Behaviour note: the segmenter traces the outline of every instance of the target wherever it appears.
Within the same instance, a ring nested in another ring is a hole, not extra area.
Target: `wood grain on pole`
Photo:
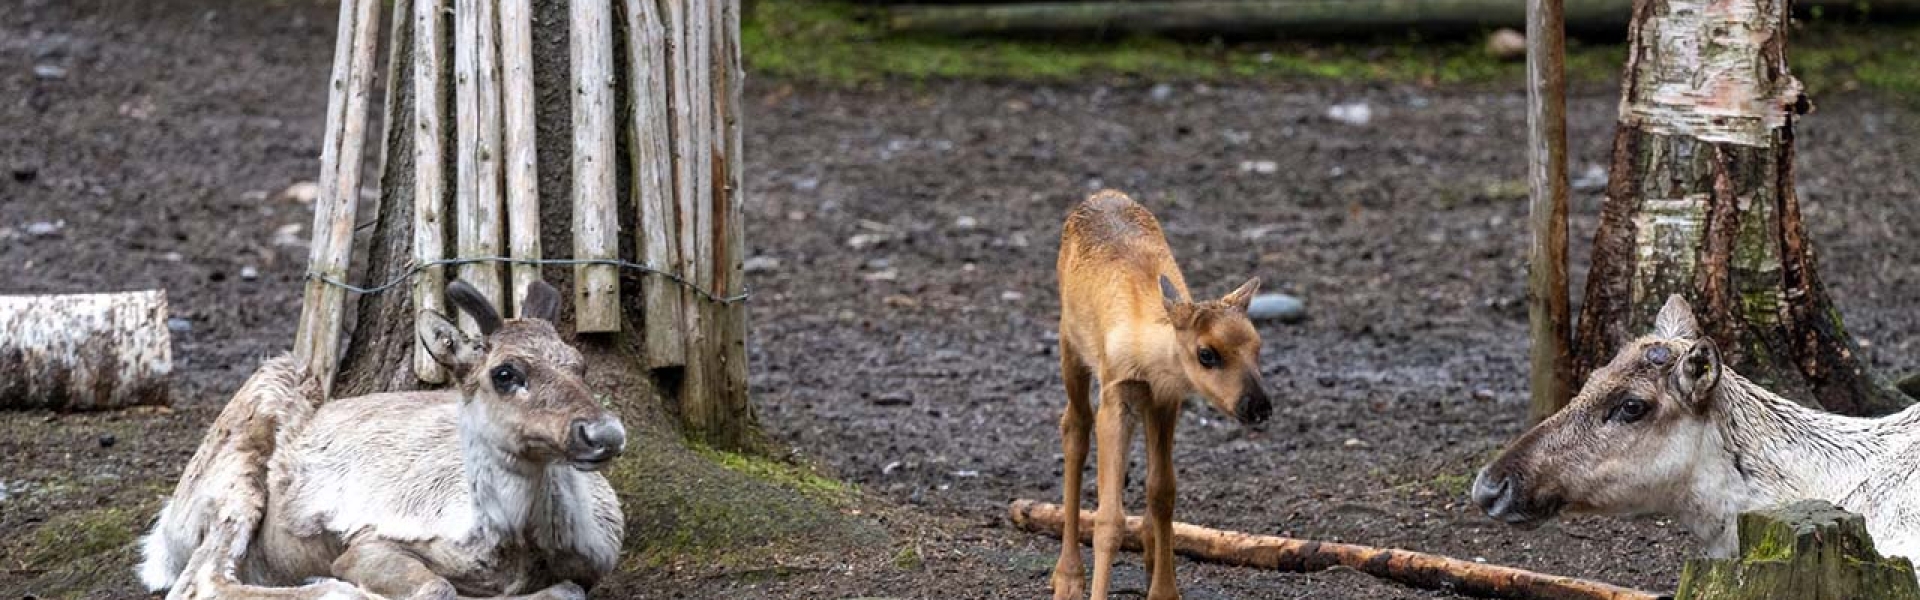
[[[463,258],[500,256],[502,231],[499,164],[500,134],[500,101],[497,80],[497,48],[494,42],[494,0],[457,0],[455,5],[456,135],[456,211],[457,255]],[[498,263],[484,262],[461,265],[459,278],[472,285],[497,307],[506,307]],[[471,334],[478,334],[478,326],[467,315],[460,315],[461,325]]]
[[[0,297],[0,356],[0,409],[98,410],[138,405],[167,405],[168,385],[172,368],[166,294],[161,290],[121,293]]]
[[[689,0],[685,2],[664,2],[669,34],[675,41],[669,45],[670,82],[672,98],[676,216],[681,264],[679,272],[689,284],[711,290],[711,236],[713,125],[707,116],[711,113],[708,33],[710,26],[708,0]],[[682,289],[686,364],[679,391],[682,419],[695,437],[702,437],[716,425],[715,407],[708,380],[708,364],[714,357],[709,328],[713,305],[708,299],[691,289]]]
[[[509,254],[513,259],[536,260],[542,257],[537,165],[535,97],[533,67],[531,0],[499,0],[499,19],[504,131],[505,191]],[[512,314],[518,315],[527,289],[533,282],[541,280],[540,266],[516,262],[510,266]]]
[[[415,46],[413,69],[415,121],[413,131],[413,147],[415,154],[413,230],[413,258],[417,265],[446,258],[445,219],[446,202],[443,142],[446,129],[442,115],[445,104],[445,91],[441,86],[445,63],[446,38],[441,19],[447,0],[416,0],[413,18]],[[443,292],[447,284],[444,266],[425,268],[412,282],[415,313],[427,311],[447,314]],[[413,359],[414,372],[421,381],[432,383],[446,382],[447,373],[416,337]]]
[[[743,166],[743,133],[740,119],[745,75],[742,69],[740,34],[740,0],[717,0],[715,28],[715,122],[721,163],[716,165],[715,237],[714,290],[722,295],[734,296],[744,292],[744,256],[745,252]],[[754,418],[747,385],[747,355],[745,344],[747,332],[746,305],[741,303],[716,305],[715,365],[712,389],[722,417],[718,432],[757,432],[750,422]],[[725,439],[716,441],[729,446],[746,446],[748,440]]]
[[[1174,552],[1201,561],[1292,572],[1315,572],[1334,567],[1344,567],[1414,587],[1445,590],[1470,596],[1531,600],[1657,600],[1659,595],[1602,583],[1456,559],[1418,552],[1225,531],[1176,522],[1173,526]],[[1018,499],[1009,507],[1013,524],[1026,530],[1060,536],[1067,514],[1061,506]],[[1142,517],[1128,517],[1123,547],[1137,551],[1141,546]],[[1079,511],[1081,542],[1092,542],[1094,512]]]
[[[574,259],[616,259],[618,255],[618,209],[615,196],[614,66],[611,3],[606,1],[575,1],[569,3],[572,104],[572,163]],[[614,332],[622,329],[619,307],[619,272],[613,265],[577,265],[574,278],[576,331],[583,332]]]
[[[667,40],[658,5],[654,0],[625,0],[629,77],[632,114],[629,119],[632,195],[639,211],[635,245],[640,263],[663,272],[679,272],[679,254],[675,237],[674,190],[674,168],[667,73]],[[642,278],[643,338],[648,366],[654,369],[685,366],[686,349],[682,340],[681,287],[664,275],[650,274]]]
[[[1528,0],[1527,48],[1529,149],[1528,156],[1530,245],[1529,250],[1529,314],[1531,349],[1531,391],[1530,418],[1537,423],[1560,409],[1570,398],[1571,327],[1567,273],[1567,213],[1568,193],[1565,83],[1564,72],[1565,53],[1564,0]]]
[[[334,59],[328,82],[328,100],[320,159],[321,166],[317,184],[320,189],[313,204],[314,220],[311,231],[312,239],[309,250],[309,269],[323,264],[331,238],[325,233],[332,220],[334,204],[323,200],[335,196],[329,188],[337,183],[333,176],[337,171],[340,135],[342,131],[353,52],[354,1],[344,0],[340,5],[340,12],[337,24]],[[312,348],[320,317],[320,294],[327,284],[315,279],[310,272],[303,293],[302,312],[296,325],[293,353],[297,362],[308,368],[312,368]]]
[[[350,38],[344,81],[336,79],[331,83],[345,93],[330,96],[329,117],[340,119],[328,127],[329,143],[323,147],[321,193],[316,199],[315,243],[309,266],[310,272],[344,281],[351,254],[352,235],[355,227],[367,116],[375,50],[378,46],[378,9],[382,4],[375,0],[351,0],[343,3],[343,26],[338,35]],[[306,334],[297,336],[296,355],[306,360],[308,370],[321,383],[323,392],[330,391],[338,357],[338,343],[344,308],[344,289],[310,278],[299,330]],[[344,104],[337,112],[331,107],[335,99]],[[332,149],[332,165],[328,165],[327,150]],[[335,74],[341,74],[341,67],[336,63]]]

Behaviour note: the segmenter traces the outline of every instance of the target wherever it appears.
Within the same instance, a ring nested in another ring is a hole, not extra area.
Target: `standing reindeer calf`
[[[418,332],[428,351],[454,375],[454,389],[367,395],[321,403],[318,385],[287,357],[269,361],[238,391],[206,436],[143,545],[142,583],[173,598],[451,598],[534,593],[527,598],[575,599],[614,567],[621,545],[624,524],[616,496],[600,471],[624,450],[625,430],[615,415],[601,407],[583,382],[582,354],[562,341],[553,326],[559,294],[543,282],[529,287],[523,318],[503,321],[483,295],[460,281],[448,288],[449,301],[472,318],[484,335],[472,339],[438,312],[420,314]]]
[[[1078,512],[1090,430],[1097,435],[1100,452],[1096,472],[1098,506],[1093,538],[1094,558],[1092,598],[1103,599],[1108,595],[1112,562],[1124,536],[1124,491],[1128,452],[1136,419],[1145,423],[1148,507],[1143,556],[1150,579],[1150,600],[1178,599],[1173,570],[1172,514],[1176,492],[1172,462],[1172,440],[1186,396],[1201,394],[1219,410],[1246,423],[1262,423],[1272,411],[1260,375],[1258,357],[1261,341],[1245,312],[1260,283],[1254,278],[1218,301],[1193,302],[1159,225],[1151,213],[1118,191],[1098,192],[1074,208],[1065,221],[1057,263],[1061,300],[1060,360],[1068,401],[1061,423],[1064,454],[1064,504],[1070,515],[1064,522],[1063,548],[1051,579],[1055,599],[1080,598],[1084,592]],[[1102,384],[1098,414],[1093,413],[1089,394],[1092,377]]]
[[[1886,555],[1920,557],[1920,405],[1879,419],[1847,417],[1809,409],[1766,390],[1725,367],[1713,340],[1703,333],[1687,303],[1677,295],[1670,298],[1656,318],[1655,332],[1625,345],[1609,365],[1595,371],[1568,406],[1522,435],[1480,472],[1473,486],[1472,499],[1494,518],[1522,527],[1536,526],[1565,510],[1606,514],[1667,514],[1705,543],[1710,557],[1730,557],[1738,548],[1736,521],[1739,513],[1803,499],[1822,499],[1862,515],[1877,545]]]

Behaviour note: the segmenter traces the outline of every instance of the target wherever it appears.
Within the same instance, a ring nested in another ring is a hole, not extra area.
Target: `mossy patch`
[[[838,504],[850,501],[857,493],[857,488],[850,484],[821,475],[810,466],[783,462],[756,455],[717,449],[694,443],[691,448],[700,455],[731,471],[801,493],[817,500]]]
[[[8,589],[0,585],[0,596],[21,597],[28,594],[44,598],[77,597],[103,587],[113,578],[131,578],[131,567],[137,559],[136,541],[141,529],[152,514],[152,505],[114,506],[59,514],[4,548],[8,570],[31,575],[30,579],[16,581],[20,589]]]
[[[1127,78],[1160,81],[1244,81],[1313,80],[1426,84],[1519,84],[1524,81],[1524,64],[1487,55],[1481,35],[1434,39],[1407,33],[1301,41],[1187,42],[1145,35],[1112,40],[1065,40],[889,34],[883,26],[881,9],[843,1],[758,0],[742,28],[744,58],[751,71],[790,80],[842,85],[891,80],[980,80],[1034,82],[1066,82]],[[1792,32],[1790,62],[1814,94],[1862,88],[1913,96],[1920,91],[1920,25],[1871,25],[1817,18]],[[1616,80],[1624,64],[1625,48],[1621,40],[1584,41],[1569,40],[1566,68],[1570,82],[1596,84]]]

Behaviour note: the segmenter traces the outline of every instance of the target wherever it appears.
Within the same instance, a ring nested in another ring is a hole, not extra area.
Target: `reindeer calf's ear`
[[[1162,294],[1163,306],[1169,318],[1170,323],[1177,329],[1184,329],[1190,319],[1193,309],[1192,305],[1184,299],[1181,293],[1169,278],[1165,275],[1161,275],[1158,280]]]
[[[457,375],[463,375],[482,360],[485,352],[482,343],[468,336],[446,316],[434,311],[423,311],[418,315],[416,328],[419,340],[436,361],[452,370]]]
[[[1723,365],[1715,343],[1710,339],[1701,339],[1693,345],[1673,368],[1672,377],[1674,388],[1679,395],[1698,409],[1704,409],[1710,394],[1717,384]]]

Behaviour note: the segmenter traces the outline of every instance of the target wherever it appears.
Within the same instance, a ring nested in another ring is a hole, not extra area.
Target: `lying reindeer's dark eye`
[[[1197,357],[1198,361],[1203,367],[1211,369],[1221,367],[1221,358],[1215,350],[1209,347],[1202,347],[1198,350]]]
[[[1636,398],[1627,398],[1615,406],[1608,416],[1608,420],[1623,423],[1631,423],[1641,420],[1650,412],[1651,406],[1646,401]]]
[[[496,390],[500,393],[511,393],[517,389],[524,387],[525,383],[524,375],[517,369],[510,365],[501,365],[494,368],[490,373],[491,380]]]

